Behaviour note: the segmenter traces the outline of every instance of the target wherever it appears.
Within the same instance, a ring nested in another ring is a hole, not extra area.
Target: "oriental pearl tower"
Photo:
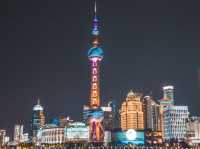
[[[100,62],[102,61],[103,57],[103,51],[100,47],[100,41],[99,22],[97,16],[97,11],[96,0],[95,0],[94,11],[94,17],[92,23],[92,32],[91,30],[92,38],[92,45],[90,49],[88,51],[88,58],[90,62],[91,76],[90,98],[90,101],[89,106],[85,107],[84,110],[85,116],[84,116],[86,120],[89,125],[90,133],[90,141],[93,142],[102,142],[103,140],[104,135],[104,131],[102,123],[103,123],[103,119],[104,115],[102,110],[100,106]]]
[[[99,22],[97,18],[97,11],[96,2],[95,0],[94,15],[92,30],[92,48],[89,49],[88,53],[88,57],[90,62],[91,72],[91,83],[90,100],[90,107],[94,109],[99,107],[100,105],[100,80],[99,82],[100,75],[98,74],[100,74],[99,70],[101,60],[102,62],[103,56],[103,51],[100,47],[99,34],[100,34],[99,29]]]

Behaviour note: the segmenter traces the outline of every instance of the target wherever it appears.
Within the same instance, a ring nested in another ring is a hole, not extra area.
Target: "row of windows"
[[[43,132],[42,135],[47,136],[61,135],[63,134],[64,136],[64,131],[60,130],[62,131],[52,131],[48,132],[47,130],[47,132]]]
[[[48,138],[50,137],[46,138],[47,137],[43,138],[42,142],[49,143],[55,143],[64,142],[64,137],[56,137],[52,138],[54,137]]]

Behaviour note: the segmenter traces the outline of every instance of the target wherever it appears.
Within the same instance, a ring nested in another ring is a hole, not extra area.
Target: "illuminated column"
[[[101,60],[101,58],[95,57],[93,58],[91,58],[91,93],[90,97],[91,101],[90,102],[90,106],[94,108],[97,107],[101,106],[100,105],[100,89],[99,84],[100,86],[99,79],[99,63]]]

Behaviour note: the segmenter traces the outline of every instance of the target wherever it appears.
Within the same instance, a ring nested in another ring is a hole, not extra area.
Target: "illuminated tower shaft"
[[[90,58],[91,64],[91,89],[90,102],[90,106],[94,108],[97,107],[101,106],[100,105],[100,84],[99,79],[100,81],[99,76],[100,76],[99,73],[100,75],[99,71],[101,58],[95,57],[91,59]]]

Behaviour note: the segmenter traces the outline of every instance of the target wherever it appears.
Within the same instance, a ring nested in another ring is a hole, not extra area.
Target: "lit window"
[[[93,65],[92,63],[93,67],[95,67],[97,66],[97,61],[93,61]]]
[[[93,74],[97,74],[97,68],[93,68]]]
[[[97,91],[93,91],[93,97],[96,97],[97,95]]]
[[[93,80],[91,81],[96,82],[97,82],[97,76],[93,76]]]
[[[93,89],[97,89],[97,84],[95,82],[93,85]]]

